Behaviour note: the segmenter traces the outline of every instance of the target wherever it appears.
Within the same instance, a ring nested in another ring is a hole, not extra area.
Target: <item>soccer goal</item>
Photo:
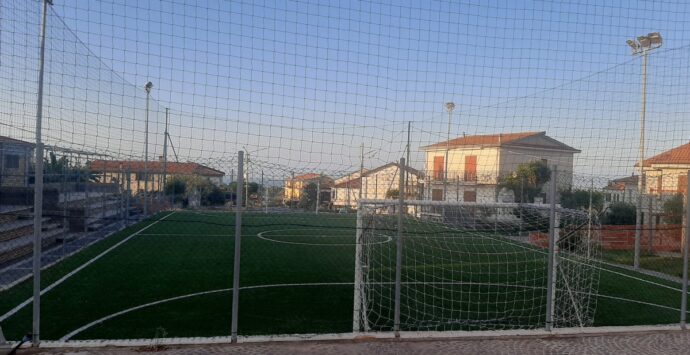
[[[422,201],[369,201],[360,202],[357,217],[357,238],[353,330],[357,332],[376,331],[447,331],[523,329],[588,326],[593,322],[599,273],[593,261],[598,255],[598,221],[585,211],[570,210],[547,204],[477,203]]]

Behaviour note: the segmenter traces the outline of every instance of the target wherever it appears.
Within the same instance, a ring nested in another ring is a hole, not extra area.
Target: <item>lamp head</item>
[[[145,86],[145,89],[147,93],[150,93],[153,86],[152,82],[149,81]]]
[[[452,102],[447,102],[445,105],[446,109],[448,112],[452,112],[455,107],[455,104]]]

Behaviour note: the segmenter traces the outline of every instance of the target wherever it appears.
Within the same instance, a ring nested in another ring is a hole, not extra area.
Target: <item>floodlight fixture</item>
[[[649,38],[651,45],[655,45],[660,46],[662,45],[663,40],[659,32],[652,32],[647,35],[647,38]]]
[[[645,36],[638,36],[637,39],[641,47],[650,47],[651,43],[649,37]]]
[[[639,45],[638,43],[630,39],[625,42],[632,48],[633,52],[637,51],[639,49]]]
[[[447,102],[445,105],[448,112],[452,112],[454,110],[455,106],[456,105],[452,102]]]
[[[149,81],[145,86],[145,91],[146,89],[147,94],[150,93],[153,86],[152,82]]]

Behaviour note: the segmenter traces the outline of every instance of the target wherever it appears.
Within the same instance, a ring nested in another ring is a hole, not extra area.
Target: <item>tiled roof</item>
[[[644,161],[644,165],[647,166],[654,164],[690,164],[690,143],[687,143],[654,156],[645,160]],[[638,162],[635,166],[639,166]]]
[[[170,174],[191,175],[197,175],[211,177],[222,177],[226,173],[194,162],[179,163],[175,162],[168,162],[166,171]],[[121,172],[125,171],[134,172],[144,172],[144,161],[123,161],[101,160],[95,160],[90,163],[90,168],[95,171],[116,172]],[[154,174],[163,172],[164,163],[160,161],[148,161],[147,166],[148,172]]]
[[[296,176],[295,176],[293,180],[296,181],[307,181],[316,179],[320,177],[321,176],[320,174],[312,173],[308,173]]]
[[[0,136],[0,143],[10,143],[29,146],[34,146],[34,143],[32,143],[16,139],[4,136]]]
[[[423,147],[421,149],[427,149],[444,148],[447,146],[451,147],[466,146],[485,146],[490,145],[495,146],[505,144],[528,137],[546,133],[544,132],[521,132],[517,133],[509,133],[485,135],[481,135],[465,136],[438,143]]]
[[[546,136],[546,132],[542,131],[540,132],[529,132],[507,133],[483,135],[464,136],[423,147],[420,148],[424,150],[464,147],[465,146],[484,147],[488,146],[495,147],[507,145],[518,147],[544,149],[554,149],[578,153],[580,151],[561,142],[550,137]],[[542,141],[551,142],[548,144],[538,142],[522,141],[524,138],[537,137],[541,137]]]
[[[638,183],[638,175],[633,175],[629,176],[612,180],[608,184],[604,189],[611,190],[625,190],[625,186],[631,186],[635,187]]]

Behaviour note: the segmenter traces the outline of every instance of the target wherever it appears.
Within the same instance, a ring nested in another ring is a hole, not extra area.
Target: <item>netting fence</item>
[[[28,333],[33,340],[136,339],[231,336],[415,333],[685,324],[687,297],[687,203],[690,162],[690,8],[684,1],[602,4],[550,1],[477,3],[465,1],[394,2],[388,1],[209,1],[176,0],[171,2],[7,0],[0,2],[0,339],[18,340]]]

